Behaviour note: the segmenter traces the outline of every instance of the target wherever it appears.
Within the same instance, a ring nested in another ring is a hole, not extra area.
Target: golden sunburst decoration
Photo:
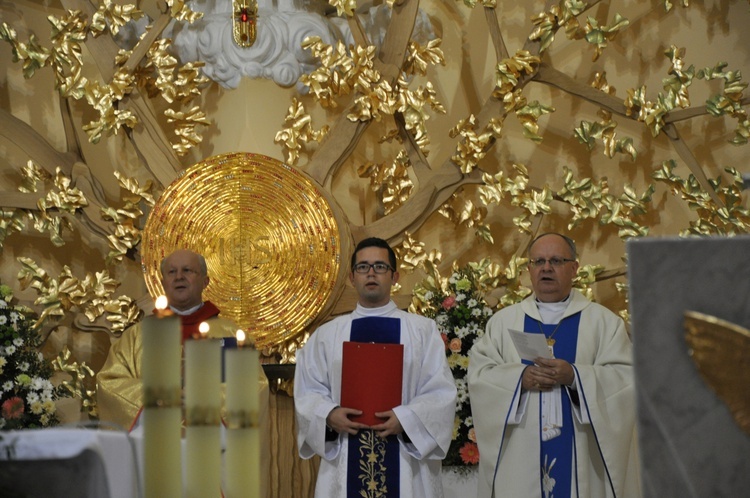
[[[257,346],[269,354],[276,351],[325,317],[343,288],[349,266],[340,259],[349,255],[351,243],[348,231],[342,236],[340,227],[346,227],[335,204],[303,173],[270,157],[249,153],[232,153],[212,157],[189,168],[165,190],[151,212],[143,232],[142,264],[148,289],[152,296],[163,294],[159,268],[162,258],[180,247],[202,253],[206,258],[210,283],[203,297],[212,301],[230,318],[254,337]]]

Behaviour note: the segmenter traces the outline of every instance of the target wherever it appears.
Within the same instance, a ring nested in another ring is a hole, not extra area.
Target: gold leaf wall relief
[[[750,436],[750,382],[747,373],[750,369],[750,330],[741,326],[713,316],[693,311],[686,311],[684,323],[686,341],[690,349],[689,352],[702,378],[728,408],[739,427]]]

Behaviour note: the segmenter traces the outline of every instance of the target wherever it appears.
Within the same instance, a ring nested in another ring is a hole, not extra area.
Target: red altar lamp
[[[258,8],[256,0],[233,0],[233,37],[236,44],[241,47],[246,48],[251,47],[254,43],[256,39],[256,34],[258,14]]]

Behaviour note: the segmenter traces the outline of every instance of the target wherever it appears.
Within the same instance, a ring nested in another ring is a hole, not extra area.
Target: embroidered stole
[[[541,392],[540,394],[539,409],[540,467],[540,496],[560,498],[570,497],[571,479],[574,467],[575,442],[570,397],[563,391],[561,398],[562,404],[563,424],[560,435],[547,441],[542,441]],[[573,364],[575,360],[580,316],[580,312],[563,318],[555,335],[554,354],[555,358],[563,359]],[[526,315],[524,326],[525,333],[539,333],[540,326],[547,338],[555,330],[556,324],[546,325]],[[526,365],[532,362],[523,360]]]
[[[357,436],[348,436],[347,487],[347,498],[355,498],[396,497],[400,496],[400,483],[399,442],[395,434],[384,439],[378,436],[371,430],[360,430]],[[384,317],[367,317],[352,320],[350,341],[400,344],[400,319]]]

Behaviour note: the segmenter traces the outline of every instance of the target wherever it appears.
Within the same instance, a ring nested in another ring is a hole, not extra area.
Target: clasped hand
[[[571,385],[575,378],[573,368],[567,361],[560,359],[553,359],[535,358],[535,364],[525,368],[522,377],[522,387],[526,390],[549,391],[557,385]]]
[[[342,407],[336,407],[327,415],[326,422],[329,428],[339,433],[345,432],[352,435],[356,435],[360,429],[372,429],[378,436],[383,437],[399,434],[403,432],[403,428],[393,410],[389,410],[384,412],[376,412],[375,416],[385,420],[380,424],[369,426],[352,420],[348,417],[361,415],[363,411],[355,409]]]

